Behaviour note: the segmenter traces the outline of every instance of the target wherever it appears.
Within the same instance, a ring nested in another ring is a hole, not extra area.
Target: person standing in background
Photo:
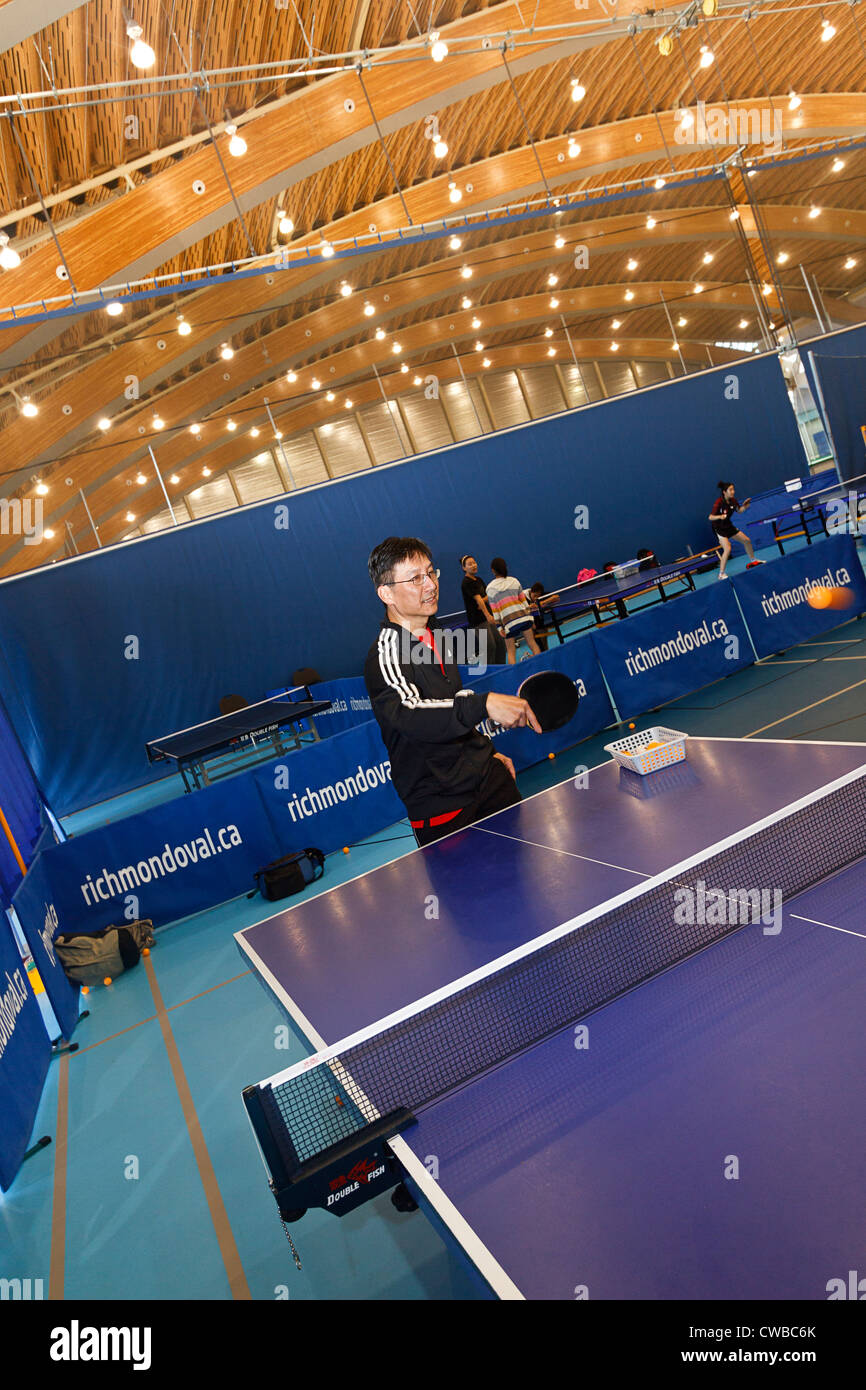
[[[541,653],[534,636],[534,622],[527,595],[516,578],[508,574],[506,562],[500,557],[496,557],[490,562],[494,577],[487,589],[487,597],[491,612],[505,631],[505,640],[509,664],[516,664],[516,648],[518,641],[525,640],[534,656]]]
[[[486,586],[478,575],[477,561],[472,555],[466,554],[460,558],[464,573],[461,589],[469,626],[476,629],[485,627],[488,639],[488,664],[507,664],[506,644],[490,610],[486,595]]]

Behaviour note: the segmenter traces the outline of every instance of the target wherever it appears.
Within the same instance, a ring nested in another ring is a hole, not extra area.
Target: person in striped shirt
[[[490,563],[495,578],[487,585],[487,600],[495,620],[505,634],[508,664],[515,664],[517,643],[522,640],[526,642],[534,656],[541,652],[534,635],[534,623],[529,597],[517,579],[509,575],[505,560],[496,556]]]

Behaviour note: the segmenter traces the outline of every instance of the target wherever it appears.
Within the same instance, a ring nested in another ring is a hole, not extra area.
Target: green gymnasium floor
[[[87,1001],[92,1015],[75,1032],[80,1051],[53,1062],[33,1137],[51,1134],[54,1142],[25,1163],[10,1192],[0,1196],[0,1277],[42,1279],[43,1297],[77,1299],[469,1299],[481,1295],[422,1214],[399,1215],[385,1196],[340,1219],[312,1210],[292,1231],[304,1268],[296,1271],[239,1098],[243,1086],[300,1059],[299,1043],[285,1037],[279,1014],[241,964],[231,933],[272,913],[274,905],[242,898],[160,930],[153,956],[109,988],[92,991]],[[847,622],[821,640],[800,645],[636,721],[641,729],[660,720],[689,734],[866,742],[866,619]],[[329,888],[411,850],[414,844],[405,821],[344,854],[330,855],[321,888]],[[609,730],[520,775],[525,796],[607,759],[602,746],[618,734]]]

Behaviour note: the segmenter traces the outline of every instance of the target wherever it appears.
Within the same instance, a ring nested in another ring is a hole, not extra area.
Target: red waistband
[[[433,817],[428,820],[410,821],[412,829],[427,828],[435,828],[455,818],[461,814],[463,808]]]

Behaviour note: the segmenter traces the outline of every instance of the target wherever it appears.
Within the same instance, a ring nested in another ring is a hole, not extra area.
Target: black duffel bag
[[[323,876],[325,856],[320,849],[307,848],[277,859],[255,874],[256,887],[246,896],[251,899],[258,890],[266,900],[278,900],[301,891],[310,883]]]

